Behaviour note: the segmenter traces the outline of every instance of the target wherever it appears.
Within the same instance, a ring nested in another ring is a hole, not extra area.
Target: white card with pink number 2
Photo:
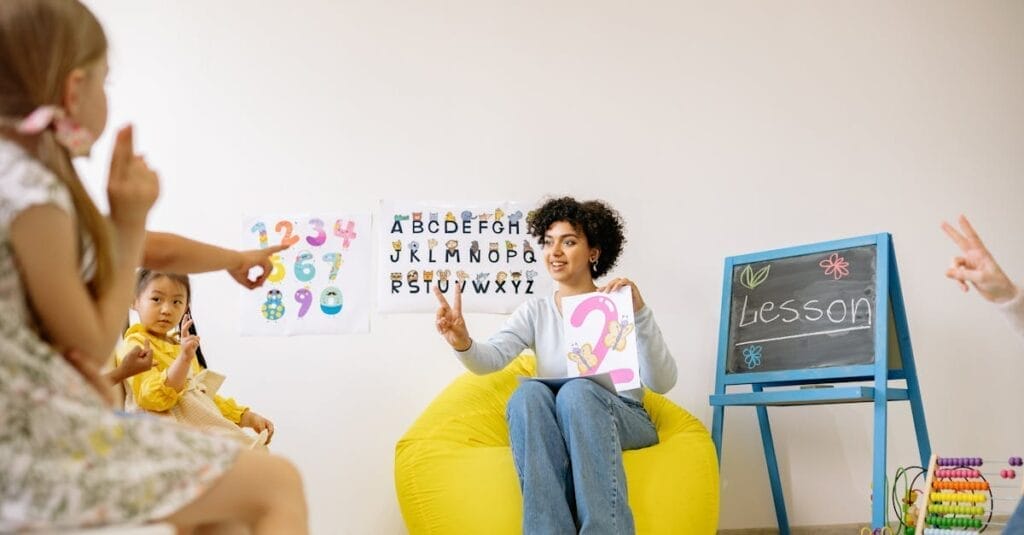
[[[612,293],[591,293],[562,298],[562,305],[564,329],[567,342],[566,354],[567,376],[574,377],[605,373],[609,373],[618,392],[640,388],[638,353],[631,289],[626,287]]]

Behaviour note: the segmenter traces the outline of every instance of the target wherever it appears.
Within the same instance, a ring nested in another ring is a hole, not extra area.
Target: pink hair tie
[[[95,136],[70,118],[62,108],[51,105],[45,105],[39,107],[18,123],[16,127],[17,132],[24,135],[38,135],[53,126],[57,142],[66,148],[73,157],[88,155],[95,140]]]
[[[19,123],[15,130],[21,134],[30,135],[40,134],[59,118],[63,118],[64,114],[60,109],[55,106],[40,106]]]

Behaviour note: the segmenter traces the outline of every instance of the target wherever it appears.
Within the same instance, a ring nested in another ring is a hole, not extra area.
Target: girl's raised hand
[[[108,181],[107,192],[110,208],[110,216],[113,223],[120,228],[144,228],[147,215],[159,195],[159,181],[156,173],[150,169],[143,158],[134,152],[132,125],[123,128],[118,132],[112,156]]]
[[[957,281],[964,293],[969,290],[968,281],[986,300],[996,303],[1006,302],[1014,298],[1019,290],[1002,270],[977,233],[965,216],[961,215],[958,222],[963,234],[947,222],[942,222],[942,228],[961,250],[962,256],[953,257],[952,265],[946,271],[946,277]]]
[[[151,349],[149,339],[145,339],[144,343],[144,347],[134,346],[131,349],[124,357],[117,370],[121,377],[128,378],[151,369],[153,365]]]
[[[257,249],[238,252],[239,262],[235,267],[228,269],[229,274],[239,283],[249,289],[254,289],[260,287],[271,273],[273,268],[271,258],[274,255],[288,249],[289,245],[277,245],[262,249]],[[249,279],[249,272],[253,267],[259,267],[263,271],[254,279]]]
[[[193,322],[190,316],[185,315],[180,330],[180,343],[183,353],[187,355],[191,358],[195,358],[199,346],[200,340],[199,336],[193,335],[189,332]]]
[[[455,293],[452,306],[450,306],[444,295],[435,284],[434,293],[440,303],[436,315],[436,329],[452,347],[458,351],[464,351],[468,350],[472,342],[462,314],[462,292],[460,283],[454,283]]]

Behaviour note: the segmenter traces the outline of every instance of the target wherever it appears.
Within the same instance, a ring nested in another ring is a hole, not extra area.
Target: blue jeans
[[[1004,529],[1001,533],[1004,535],[1024,535],[1024,500],[1021,500],[1018,504]]]
[[[556,392],[546,385],[536,381],[525,381],[515,391],[508,404],[506,417],[508,422],[513,455],[523,497],[523,532],[528,535],[574,534],[597,535],[621,535],[634,533],[634,520],[628,503],[622,451],[650,446],[658,442],[657,432],[648,414],[640,403],[616,395],[589,380],[578,379],[567,382]]]

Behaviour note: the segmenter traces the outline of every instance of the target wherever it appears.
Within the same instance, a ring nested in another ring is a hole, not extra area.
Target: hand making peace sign
[[[454,282],[454,306],[450,306],[444,295],[436,285],[434,289],[434,293],[440,304],[436,314],[436,329],[452,347],[458,351],[464,351],[468,350],[472,342],[462,314],[462,288],[460,284]]]
[[[980,295],[991,302],[1000,303],[1013,299],[1019,290],[1002,270],[977,233],[965,216],[960,215],[959,224],[963,234],[947,222],[943,222],[942,228],[959,247],[963,256],[954,257],[952,265],[946,272],[946,276],[957,281],[964,292],[969,290],[968,281],[975,287]]]

